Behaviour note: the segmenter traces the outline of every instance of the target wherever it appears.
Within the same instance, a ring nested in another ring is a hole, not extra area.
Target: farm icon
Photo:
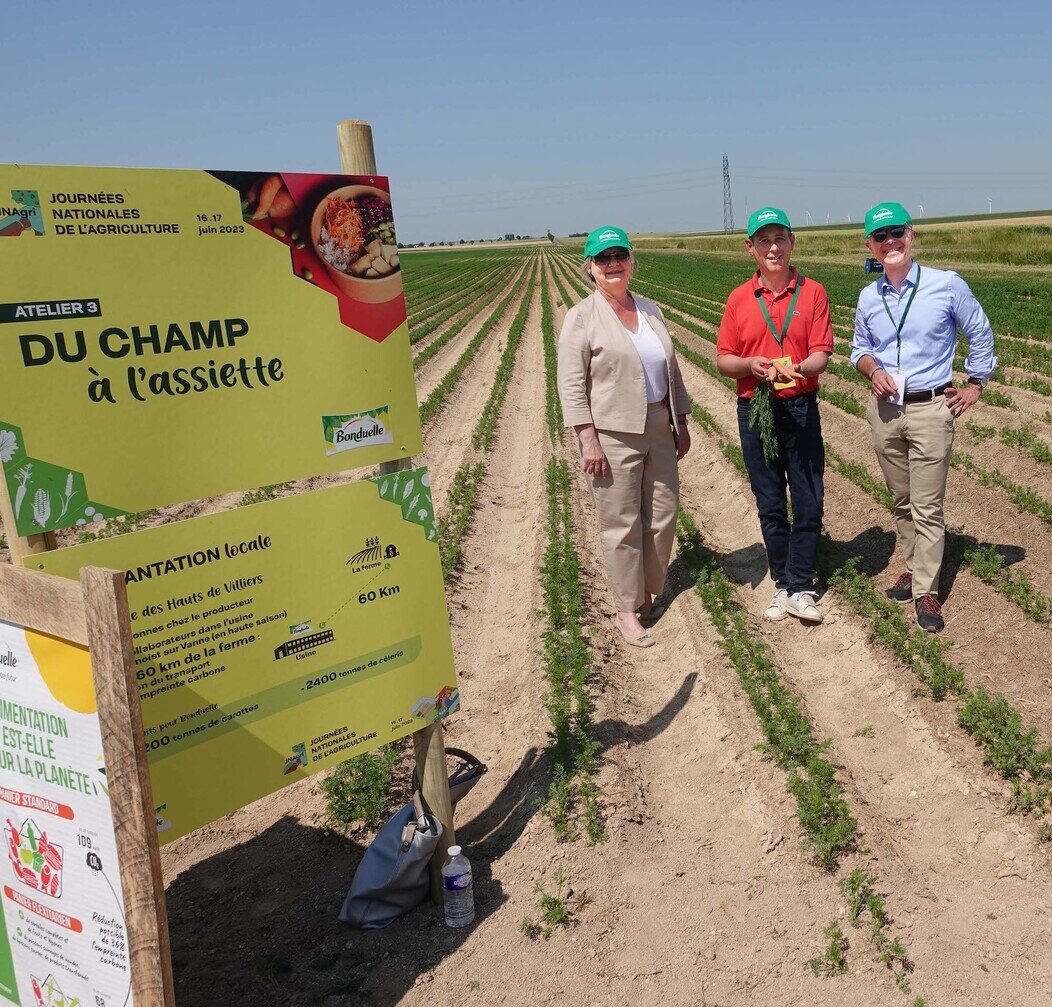
[[[348,559],[345,565],[349,565],[356,574],[380,565],[381,557],[381,545],[379,537],[371,536],[365,539],[364,547]]]
[[[27,818],[19,829],[7,818],[5,833],[7,837],[8,857],[12,864],[17,878],[28,887],[55,898],[61,898],[63,861],[63,848],[49,841],[46,831],[42,832],[33,820]]]

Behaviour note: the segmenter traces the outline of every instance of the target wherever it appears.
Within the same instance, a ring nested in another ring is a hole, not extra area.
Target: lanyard
[[[896,367],[900,369],[901,347],[901,332],[919,287],[920,279],[920,267],[918,263],[917,270],[917,280],[906,303],[905,307],[897,325],[889,308],[884,288],[881,292],[882,301],[886,312],[893,326],[896,326],[896,334],[897,348]]]
[[[767,326],[781,348],[790,326],[800,289],[801,278],[797,277],[796,286],[789,305],[784,324],[780,333],[774,326],[763,296],[762,289],[757,292],[757,299]]]

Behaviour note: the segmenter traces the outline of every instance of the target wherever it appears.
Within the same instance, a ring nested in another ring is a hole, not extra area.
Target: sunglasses
[[[620,248],[615,250],[605,251],[595,256],[594,261],[603,265],[613,262],[623,262],[628,260],[630,256],[630,251]]]
[[[872,240],[878,243],[882,243],[890,237],[896,239],[902,239],[907,229],[905,225],[897,225],[892,227],[882,228],[872,232],[870,236]]]

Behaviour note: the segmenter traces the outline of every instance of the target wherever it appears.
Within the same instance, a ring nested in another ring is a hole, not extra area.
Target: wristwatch
[[[986,388],[989,382],[989,376],[980,378],[970,376],[967,383],[978,386],[981,390]]]

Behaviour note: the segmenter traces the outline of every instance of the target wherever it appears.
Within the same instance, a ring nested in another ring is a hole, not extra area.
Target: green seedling
[[[557,870],[554,875],[556,890],[554,894],[547,892],[540,881],[535,883],[534,892],[539,895],[538,910],[539,918],[535,920],[527,915],[520,923],[519,930],[532,940],[541,937],[548,941],[552,936],[556,927],[567,926],[572,922],[572,912],[566,903],[567,877],[561,870]]]
[[[825,928],[823,932],[828,942],[822,954],[808,961],[807,964],[815,976],[830,976],[844,974],[847,970],[847,964],[846,955],[849,945],[838,922],[834,919]]]

